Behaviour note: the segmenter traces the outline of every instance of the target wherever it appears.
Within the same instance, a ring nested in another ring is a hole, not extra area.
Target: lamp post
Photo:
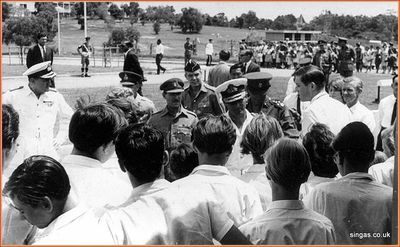
[[[85,39],[88,35],[87,34],[87,6],[85,1],[84,4],[84,29]]]
[[[56,8],[57,14],[57,18],[58,34],[58,55],[61,55],[61,32],[60,15],[60,11],[61,11],[64,9],[58,6]]]

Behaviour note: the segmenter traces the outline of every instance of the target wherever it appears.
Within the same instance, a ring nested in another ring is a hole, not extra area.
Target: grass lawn
[[[88,88],[83,91],[82,89],[62,89],[58,90],[65,96],[67,102],[72,106],[74,106],[77,99],[82,96],[89,95],[92,101],[103,101],[106,95],[111,89],[110,87],[102,88]],[[370,109],[375,111],[378,107],[378,104],[372,102],[376,97],[377,93],[376,89],[376,81],[383,78],[372,73],[368,74],[362,73],[357,74],[364,82],[364,90],[361,96],[360,102],[365,105]],[[143,89],[144,95],[153,101],[159,111],[165,106],[165,101],[163,98],[159,89],[159,85],[151,84],[144,84]],[[288,77],[276,77],[271,81],[272,85],[268,92],[269,96],[276,99],[283,100],[286,90],[287,85]],[[382,98],[392,93],[391,87],[386,87],[381,89],[381,98]],[[387,78],[391,78],[388,75]]]
[[[186,37],[190,37],[191,40],[199,38],[200,42],[198,46],[198,56],[203,59],[205,58],[205,46],[209,39],[213,38],[214,52],[217,52],[224,48],[230,50],[231,44],[231,40],[233,40],[233,48],[235,52],[238,48],[238,41],[246,37],[248,30],[244,29],[221,27],[204,26],[199,34],[183,34],[180,29],[175,26],[173,31],[168,24],[161,24],[161,30],[157,36],[153,30],[153,23],[146,23],[143,27],[139,22],[133,25],[137,28],[141,35],[139,42],[139,46],[142,56],[148,55],[150,51],[150,44],[153,44],[153,53],[155,50],[156,40],[160,38],[166,47],[164,57],[175,56],[183,57],[184,50],[183,47]],[[84,41],[84,31],[80,30],[80,26],[75,19],[63,19],[61,22],[61,47],[63,56],[68,55],[77,54],[76,48]],[[110,28],[105,24],[103,20],[88,20],[88,34],[91,38],[92,45],[99,48],[103,47],[103,43],[107,41],[110,33]],[[121,27],[126,28],[131,25],[127,19],[123,22],[115,23],[115,27]],[[49,45],[57,46],[57,34],[53,41]],[[262,31],[255,31],[259,36],[264,35]],[[7,51],[7,46],[3,45],[3,51]]]

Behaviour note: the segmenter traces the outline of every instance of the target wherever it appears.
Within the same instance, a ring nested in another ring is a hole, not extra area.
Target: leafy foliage
[[[158,34],[160,30],[160,23],[158,22],[154,22],[153,27],[153,31],[154,29],[155,34]]]
[[[197,9],[190,7],[188,8],[183,8],[182,11],[182,16],[179,21],[178,24],[180,26],[183,33],[188,33],[186,32],[195,33],[199,33],[201,30],[204,23],[204,20],[201,13]]]

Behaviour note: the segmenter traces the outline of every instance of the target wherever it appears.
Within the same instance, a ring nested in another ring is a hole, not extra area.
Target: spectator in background
[[[140,87],[137,89],[137,93],[142,96],[143,96],[142,90],[142,86],[144,81],[147,81],[144,75],[143,69],[141,67],[138,56],[136,54],[136,50],[134,46],[136,42],[131,36],[129,41],[125,42],[125,44],[128,48],[124,55],[124,60],[123,71],[126,72],[132,72],[136,74],[138,78],[136,80],[139,84]]]
[[[170,152],[170,157],[169,162],[166,168],[165,172],[167,180],[171,182],[184,177],[188,176],[193,170],[193,169],[199,165],[197,153],[194,149],[190,144],[182,143]]]
[[[315,123],[317,124],[312,125],[310,130],[304,137],[302,142],[308,153],[310,158],[311,166],[311,173],[306,183],[302,184],[300,191],[300,199],[304,198],[315,186],[321,183],[333,181],[339,171],[333,159],[334,151],[331,144],[335,136],[329,129],[325,124]]]
[[[353,76],[349,77],[343,79],[343,84],[342,93],[344,101],[349,108],[351,112],[352,116],[352,121],[358,121],[362,122],[367,125],[371,132],[374,132],[376,124],[374,116],[371,110],[370,110],[359,102],[359,98],[363,90],[363,82],[357,77]]]
[[[339,76],[332,78],[331,79],[328,85],[328,92],[330,97],[337,100],[342,103],[344,103],[343,95],[342,91],[343,87],[343,77]]]
[[[81,56],[81,76],[84,77],[90,77],[88,74],[88,72],[90,61],[89,59],[92,53],[93,53],[93,49],[91,45],[90,44],[90,37],[85,37],[85,42],[78,46],[77,49],[78,52]]]
[[[370,165],[374,158],[374,137],[366,125],[360,122],[352,122],[344,127],[339,133],[333,141],[332,146],[335,151],[334,160],[342,177],[332,182],[324,183],[318,185],[308,194],[304,200],[306,206],[311,209],[328,217],[332,222],[334,226],[337,239],[336,243],[341,245],[350,244],[391,244],[391,237],[369,238],[359,237],[358,233],[387,233],[392,234],[392,198],[393,192],[391,188],[380,184],[374,180],[372,176],[367,173]]]
[[[229,74],[230,72],[230,79],[233,79],[242,78],[244,73],[245,65],[245,64],[240,62],[231,66],[230,69]]]
[[[268,152],[266,158],[266,175],[271,185],[272,191],[272,202],[268,209],[261,215],[242,225],[240,229],[244,234],[253,244],[260,245],[265,245],[269,244],[278,245],[303,244],[303,245],[312,244],[322,245],[335,244],[335,231],[331,221],[328,218],[305,207],[303,203],[299,198],[299,190],[302,183],[306,182],[310,172],[310,161],[307,152],[303,146],[294,140],[283,138],[277,142]]]
[[[243,73],[244,74],[255,72],[260,72],[260,66],[252,61],[253,57],[253,51],[249,50],[245,50],[240,54],[240,58],[239,61],[244,64],[244,68]]]
[[[161,39],[159,39],[157,40],[156,53],[156,60],[157,70],[157,74],[160,74],[160,70],[162,70],[164,74],[166,70],[165,68],[161,66],[161,61],[163,57],[164,51],[164,47],[161,42]]]
[[[229,71],[230,71],[229,65],[228,67],[227,62],[229,60],[230,56],[230,52],[226,50],[221,50],[219,54],[219,64],[218,64],[209,70],[208,77],[208,84],[211,86],[216,87],[228,80],[229,80],[230,75]]]
[[[396,123],[395,121],[397,118],[397,96],[398,80],[398,76],[396,75],[392,77],[392,82],[391,86],[394,93],[386,97],[381,100],[378,107],[379,115],[379,122],[378,122],[381,128],[380,132],[378,135],[376,150],[381,151],[383,151],[382,146],[381,132],[385,129],[388,128]]]
[[[379,46],[376,46],[375,59],[374,57],[375,63],[375,67],[377,75],[378,74],[380,66],[382,62],[382,52]]]
[[[190,60],[193,53],[194,48],[192,44],[190,42],[190,38],[188,37],[187,36],[186,41],[184,45],[184,58],[185,58],[184,62],[184,66],[186,66],[186,65],[189,61]]]
[[[209,41],[206,45],[205,50],[205,54],[207,55],[206,66],[211,66],[212,64],[212,56],[214,51],[213,48],[212,39],[209,39]]]
[[[355,52],[355,56],[356,68],[357,72],[362,72],[363,64],[363,55],[364,55],[360,44],[358,41],[356,44]]]

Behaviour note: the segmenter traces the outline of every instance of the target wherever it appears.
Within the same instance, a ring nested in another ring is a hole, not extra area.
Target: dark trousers
[[[207,55],[207,57],[206,66],[210,66],[212,63],[212,55]]]
[[[382,140],[382,136],[381,138],[382,131],[386,129],[387,128],[385,128],[381,126],[381,129],[377,137],[376,151],[383,151]]]
[[[50,86],[51,88],[55,88],[55,82],[54,78],[51,78],[50,81]]]
[[[166,70],[165,68],[161,66],[161,61],[163,57],[163,54],[156,54],[156,60],[157,70],[157,74],[160,74],[160,70],[164,71]]]
[[[186,65],[189,61],[191,58],[191,54],[186,54],[184,55],[185,59],[184,66],[186,66]]]
[[[361,72],[362,71],[363,63],[362,61],[356,61],[356,68],[357,72]]]

